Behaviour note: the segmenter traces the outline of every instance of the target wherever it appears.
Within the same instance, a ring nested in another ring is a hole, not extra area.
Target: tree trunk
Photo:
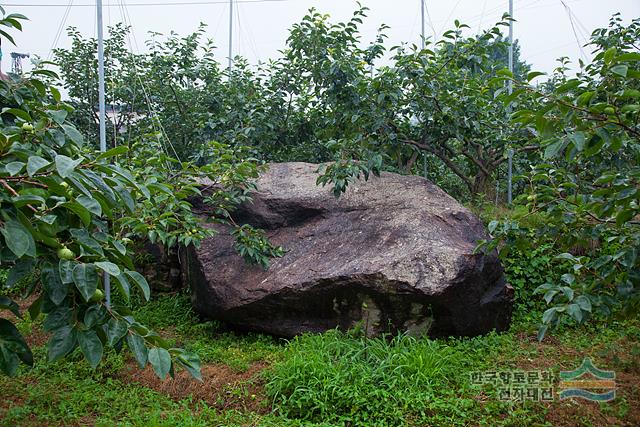
[[[490,177],[484,171],[480,170],[476,175],[474,179],[473,184],[470,189],[472,197],[475,199],[478,195],[483,194],[487,194],[487,187],[490,181],[489,179]]]

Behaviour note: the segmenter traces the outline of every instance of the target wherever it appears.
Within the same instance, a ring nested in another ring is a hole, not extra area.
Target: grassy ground
[[[0,377],[0,424],[10,426],[33,425],[230,426],[365,425],[396,426],[509,425],[518,426],[551,425],[640,426],[640,321],[636,320],[563,330],[540,343],[535,340],[536,332],[532,317],[518,314],[510,332],[471,339],[432,340],[397,337],[387,341],[365,339],[356,333],[344,334],[333,331],[319,336],[305,336],[286,342],[261,335],[237,335],[214,323],[198,324],[190,310],[187,296],[176,295],[161,297],[139,308],[138,317],[181,345],[196,350],[204,362],[202,383],[192,381],[182,372],[174,380],[158,381],[149,369],[140,371],[126,352],[122,354],[109,353],[105,363],[93,371],[76,353],[68,360],[46,364],[44,346],[47,338],[37,322],[21,321],[20,327],[35,348],[37,363],[32,370],[23,369],[17,378]],[[473,384],[471,373],[476,371],[537,370],[571,370],[577,368],[588,355],[600,369],[616,370],[617,396],[613,402],[597,404],[578,400],[556,400],[548,403],[499,401],[497,386]]]

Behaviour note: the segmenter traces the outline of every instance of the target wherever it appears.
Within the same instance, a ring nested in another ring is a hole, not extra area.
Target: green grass
[[[640,371],[640,321],[629,321],[562,329],[554,335],[551,342],[541,345],[528,338],[536,335],[530,319],[517,318],[510,332],[465,339],[431,340],[401,336],[384,339],[367,339],[357,334],[331,331],[321,335],[304,335],[285,343],[259,334],[240,335],[229,332],[216,322],[197,323],[186,295],[162,296],[147,304],[138,304],[135,309],[136,316],[180,344],[197,351],[206,364],[224,364],[241,373],[257,361],[270,367],[263,372],[264,392],[259,396],[272,410],[267,414],[234,408],[223,410],[192,398],[177,400],[133,381],[121,372],[131,365],[127,353],[108,352],[104,363],[93,371],[77,352],[65,360],[51,364],[45,362],[45,348],[35,348],[36,366],[30,370],[23,368],[17,378],[0,377],[3,403],[0,407],[0,425],[67,425],[71,424],[151,426],[300,426],[352,426],[423,425],[446,426],[464,425],[511,426],[552,425],[546,416],[549,411],[561,411],[561,406],[549,407],[539,403],[512,403],[498,401],[495,388],[484,388],[470,384],[471,371],[533,367],[558,369],[575,368],[586,354],[593,357],[599,367],[632,373]],[[637,395],[625,394],[613,403],[600,405],[600,413],[623,420],[632,416],[637,405]],[[589,414],[566,414],[569,423],[590,424]],[[39,327],[39,323],[24,320],[18,326],[26,334]],[[247,394],[246,390],[237,389],[237,395]]]
[[[227,331],[217,322],[211,322],[199,323],[191,307],[188,296],[184,295],[173,295],[155,299],[153,303],[139,305],[134,314],[137,320],[146,325],[174,338],[176,343],[196,352],[204,363],[223,363],[239,371],[247,370],[252,363],[260,361],[272,361],[277,359],[283,348],[283,343],[274,338],[259,334],[238,334]]]

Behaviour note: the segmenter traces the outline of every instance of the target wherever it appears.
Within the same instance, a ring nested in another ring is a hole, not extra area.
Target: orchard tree
[[[138,119],[141,113],[147,111],[143,92],[140,87],[140,82],[136,75],[137,65],[141,60],[141,56],[130,53],[126,47],[129,29],[121,24],[108,28],[108,35],[105,39],[105,98],[108,111],[112,119],[106,121],[108,147],[119,145]],[[98,79],[97,40],[93,38],[84,38],[76,27],[70,27],[66,35],[72,40],[70,49],[58,48],[54,50],[54,60],[64,81],[64,86],[70,99],[69,104],[74,107],[68,118],[89,141],[98,141],[99,122],[98,109]]]
[[[69,121],[74,109],[61,99],[60,91],[43,81],[56,81],[57,75],[49,70],[37,69],[27,76],[0,81],[0,261],[2,269],[8,269],[7,287],[28,279],[27,295],[36,293],[37,297],[27,311],[32,320],[44,314],[43,329],[51,334],[48,346],[48,361],[58,360],[78,348],[92,367],[98,366],[106,346],[120,350],[126,343],[142,368],[149,362],[161,379],[181,367],[199,379],[200,362],[197,355],[172,346],[160,336],[135,320],[127,306],[132,293],[139,292],[146,301],[150,296],[150,286],[132,263],[132,238],[147,239],[167,247],[195,245],[213,232],[193,215],[187,198],[199,194],[201,179],[208,178],[216,189],[207,200],[220,215],[212,220],[230,225],[237,240],[236,248],[247,260],[267,267],[270,257],[283,255],[282,249],[270,245],[262,232],[247,225],[234,223],[230,214],[237,204],[246,201],[259,169],[258,162],[243,155],[241,148],[230,148],[222,144],[211,144],[208,151],[217,161],[202,168],[178,160],[162,149],[160,134],[143,135],[134,143],[118,146],[100,154]],[[20,362],[33,364],[32,352],[11,320],[2,317],[0,321],[0,371],[15,376]],[[0,310],[8,310],[18,317],[25,315],[9,296],[1,296]],[[111,277],[115,297],[110,306],[104,300],[104,277]],[[23,15],[5,15],[0,26],[22,29],[19,22]]]
[[[423,172],[416,161],[426,155],[439,161],[465,185],[468,194],[475,198],[486,194],[498,167],[506,162],[508,150],[535,159],[539,150],[538,144],[530,144],[531,134],[525,127],[512,125],[509,120],[509,107],[496,97],[506,91],[505,82],[494,79],[503,68],[508,45],[501,33],[500,26],[508,25],[508,17],[479,36],[465,37],[463,33],[467,26],[456,21],[454,30],[446,32],[442,41],[424,48],[400,46],[392,48],[392,64],[376,68],[376,63],[384,54],[384,26],[375,40],[366,48],[361,47],[359,29],[366,12],[364,8],[357,11],[348,23],[330,24],[326,16],[313,11],[292,29],[281,64],[289,72],[295,108],[308,118],[313,130],[313,139],[308,142],[324,147],[334,163],[328,166],[319,183],[332,183],[337,196],[344,190],[349,181],[384,168],[406,173]],[[517,69],[524,73],[529,67],[521,62]],[[530,101],[522,97],[518,100],[522,105]]]
[[[565,269],[555,281],[542,286],[537,290],[551,307],[543,314],[540,339],[550,327],[556,327],[571,320],[582,323],[596,316],[609,316],[615,312],[629,314],[637,313],[640,306],[640,264],[638,254],[640,243],[640,167],[640,48],[640,18],[625,27],[617,14],[612,19],[608,28],[595,30],[590,38],[595,54],[593,62],[583,67],[575,77],[569,78],[563,71],[552,80],[557,84],[549,94],[534,86],[518,85],[514,98],[503,100],[508,104],[520,97],[534,96],[537,100],[536,108],[516,110],[512,116],[514,123],[534,129],[536,142],[543,146],[546,162],[539,164],[522,178],[529,191],[517,199],[521,213],[515,219],[491,222],[489,229],[496,241],[484,245],[489,248],[497,247],[502,240],[502,255],[515,246],[523,250],[531,250],[543,241],[551,242],[557,255],[556,260],[559,269]]]

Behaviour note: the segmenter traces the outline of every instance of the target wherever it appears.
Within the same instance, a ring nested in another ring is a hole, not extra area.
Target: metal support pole
[[[509,0],[509,14],[510,18],[509,27],[509,55],[508,59],[509,65],[509,70],[513,77],[514,69],[514,64],[513,35],[513,0]],[[512,202],[512,195],[513,151],[512,149],[509,149],[508,156],[508,195],[507,199],[510,206]],[[508,93],[511,94],[513,90],[513,84],[512,80],[508,80]]]
[[[99,130],[100,152],[106,152],[106,119],[105,96],[104,56],[103,13],[102,0],[97,0],[96,2],[98,42],[98,50],[99,104]],[[107,308],[110,308],[111,303],[110,280],[108,273],[104,272],[103,275],[103,280],[106,304]]]
[[[424,51],[425,45],[425,0],[421,0],[421,47]]]
[[[229,35],[228,58],[228,71],[230,77],[232,69],[233,61],[233,55],[232,51],[233,45],[233,0],[229,0],[229,10],[230,8],[229,17]]]
[[[509,206],[512,202],[512,187],[513,155],[513,150],[509,148],[508,155],[508,192],[507,197]]]

